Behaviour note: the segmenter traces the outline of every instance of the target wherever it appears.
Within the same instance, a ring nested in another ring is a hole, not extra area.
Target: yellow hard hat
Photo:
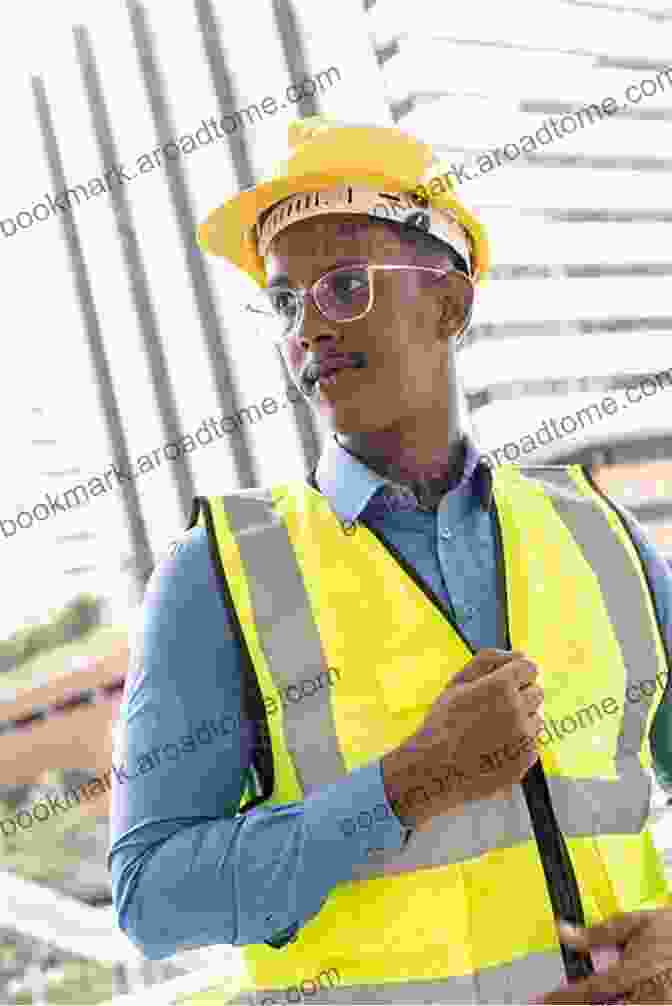
[[[288,129],[289,157],[275,167],[271,177],[235,195],[209,214],[197,230],[197,243],[204,252],[227,259],[246,273],[262,287],[267,283],[264,261],[258,254],[255,226],[260,215],[277,202],[304,191],[327,191],[337,184],[357,182],[363,188],[401,193],[420,190],[427,196],[430,206],[451,211],[468,233],[473,247],[472,263],[475,282],[483,281],[489,267],[489,247],[484,226],[459,201],[447,176],[440,176],[440,192],[435,192],[437,185],[425,186],[439,175],[430,146],[395,127],[355,125],[337,122],[322,116],[314,116],[290,122]]]

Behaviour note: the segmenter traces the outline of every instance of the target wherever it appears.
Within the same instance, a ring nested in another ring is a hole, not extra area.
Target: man
[[[290,156],[269,179],[216,209],[199,231],[200,246],[240,267],[263,288],[252,308],[260,336],[280,350],[295,384],[333,433],[309,479],[197,500],[185,538],[149,584],[136,654],[141,673],[129,677],[123,706],[124,754],[136,782],[115,784],[110,862],[119,924],[150,959],[190,946],[224,943],[244,947],[249,990],[234,1002],[493,1003],[620,1001],[672,1002],[660,977],[672,962],[672,908],[663,870],[646,827],[651,791],[649,734],[660,779],[672,781],[672,750],[667,682],[672,646],[672,577],[637,523],[603,494],[581,467],[492,468],[459,423],[455,349],[469,323],[476,285],[489,267],[484,230],[449,191],[426,190],[432,151],[397,129],[338,125],[316,117],[290,127]],[[146,778],[138,760],[160,743],[179,752]],[[620,947],[606,971],[594,946]],[[594,927],[573,934],[556,926],[561,919]],[[547,724],[575,724],[552,737]]]

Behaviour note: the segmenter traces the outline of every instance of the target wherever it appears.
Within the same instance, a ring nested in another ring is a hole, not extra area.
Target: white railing
[[[143,956],[116,926],[109,910],[93,908],[42,885],[37,884],[4,870],[0,874],[0,926],[10,927],[41,942],[52,944],[67,952],[85,957],[103,964],[120,963],[136,968],[144,960]]]
[[[65,952],[92,960],[104,965],[121,965],[125,973],[127,987],[141,986],[139,991],[114,997],[114,1005],[156,1002],[165,1006],[173,1000],[169,997],[203,990],[210,986],[231,983],[231,996],[236,992],[241,966],[235,956],[237,949],[223,946],[186,951],[157,962],[149,960],[137,949],[117,926],[113,910],[109,908],[94,908],[44,886],[6,871],[0,871],[0,926],[13,929],[41,943],[54,946]],[[41,973],[41,963],[36,959],[22,986],[31,988],[35,1002],[45,1002],[40,993],[48,979],[48,974]],[[189,974],[161,982],[161,971],[167,964],[191,970]]]
[[[173,979],[152,987],[143,989],[139,992],[117,996],[105,1003],[98,1006],[172,1006],[176,999],[182,996],[204,991],[211,987],[220,987],[224,985],[230,985],[230,999],[237,994],[240,982],[234,978],[228,978],[223,975],[224,965],[215,966]],[[219,1003],[225,1003],[228,999],[221,999]]]

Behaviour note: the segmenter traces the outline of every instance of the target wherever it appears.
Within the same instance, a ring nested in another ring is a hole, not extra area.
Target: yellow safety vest
[[[666,651],[644,568],[621,518],[581,465],[534,467],[503,465],[493,471],[493,498],[505,589],[508,644],[539,664],[548,736],[538,740],[554,813],[578,884],[587,926],[623,912],[671,904],[662,864],[647,827],[651,793],[651,756],[648,734],[668,673]],[[306,483],[294,482],[196,500],[191,523],[207,526],[224,601],[233,607],[266,710],[272,755],[272,790],[263,807],[297,801],[390,751],[418,728],[435,699],[475,652],[432,593],[371,529],[358,522],[347,535],[324,495]],[[352,880],[333,889],[320,911],[300,929],[296,940],[280,950],[263,944],[244,948],[250,991],[228,1001],[259,1004],[309,1001],[336,1003],[524,1003],[553,989],[565,976],[549,892],[522,785],[515,785],[508,797],[469,802],[460,814],[435,817],[429,830],[414,834],[401,852],[370,849],[369,860],[357,866]],[[305,690],[305,681],[328,680],[331,686]],[[287,701],[293,687],[302,701]]]

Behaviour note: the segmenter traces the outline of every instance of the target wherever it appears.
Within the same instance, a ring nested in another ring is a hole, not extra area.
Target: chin
[[[379,387],[369,388],[367,392],[363,387],[328,386],[319,390],[311,402],[313,408],[322,421],[326,423],[331,431],[341,434],[364,434],[377,432],[396,424],[399,418],[398,411],[392,412],[389,405],[401,402],[401,390],[396,390],[385,392]]]
[[[333,432],[346,435],[374,433],[390,425],[389,417],[386,421],[379,411],[375,415],[367,414],[367,410],[357,405],[341,401],[337,403],[326,403],[319,408],[320,415],[324,417]]]

